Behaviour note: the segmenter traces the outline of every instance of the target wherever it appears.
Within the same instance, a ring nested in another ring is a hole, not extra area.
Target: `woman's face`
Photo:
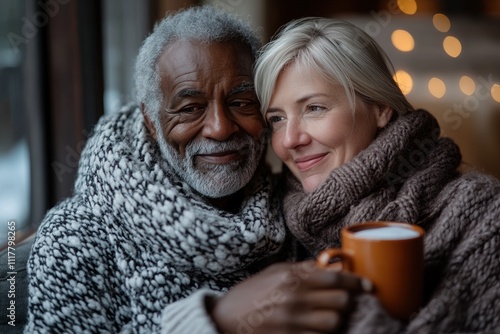
[[[355,113],[352,112],[345,90],[341,85],[335,85],[328,81],[319,73],[305,69],[296,64],[292,64],[283,70],[278,79],[265,117],[272,130],[272,147],[278,156],[301,182],[306,192],[310,192],[317,188],[328,176],[334,169],[349,161],[372,142],[376,135],[377,129],[386,125],[392,115],[392,108],[367,105],[357,99]]]

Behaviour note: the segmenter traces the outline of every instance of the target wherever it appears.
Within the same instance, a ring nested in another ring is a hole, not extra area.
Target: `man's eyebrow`
[[[190,88],[186,88],[188,89],[183,89],[176,94],[175,97],[179,98],[194,97],[202,95],[202,92],[196,89]]]
[[[238,86],[235,87],[231,90],[229,95],[237,94],[240,93],[244,93],[250,91],[255,91],[254,84],[250,82],[244,82]]]

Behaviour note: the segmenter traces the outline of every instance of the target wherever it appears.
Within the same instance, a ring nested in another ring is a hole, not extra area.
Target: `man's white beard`
[[[245,186],[251,179],[259,163],[265,144],[264,135],[257,139],[247,134],[246,135],[223,142],[208,139],[196,140],[189,143],[186,147],[185,158],[183,159],[178,151],[166,141],[163,135],[157,136],[160,149],[163,156],[179,176],[194,189],[201,194],[211,198],[218,198],[227,196],[236,192]],[[220,152],[229,150],[246,151],[246,157],[237,161],[226,164],[219,164],[201,163],[195,160],[196,155],[201,154],[207,154]]]

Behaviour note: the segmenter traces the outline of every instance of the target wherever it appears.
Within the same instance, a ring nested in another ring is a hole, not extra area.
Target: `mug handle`
[[[342,270],[351,271],[352,269],[352,261],[350,255],[345,252],[341,249],[335,248],[324,249],[317,257],[316,260],[317,265],[322,268],[333,268],[337,267],[335,263],[331,264],[331,260],[335,258],[340,258],[341,268]]]

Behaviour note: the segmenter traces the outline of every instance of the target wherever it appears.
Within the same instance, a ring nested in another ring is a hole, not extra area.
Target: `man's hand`
[[[303,262],[274,264],[258,274],[235,286],[224,296],[214,301],[211,311],[212,317],[222,333],[246,334],[273,333],[332,333],[340,328],[345,314],[349,312],[353,305],[353,297],[355,293],[371,289],[370,282],[352,274],[335,270],[320,268],[312,260]]]

